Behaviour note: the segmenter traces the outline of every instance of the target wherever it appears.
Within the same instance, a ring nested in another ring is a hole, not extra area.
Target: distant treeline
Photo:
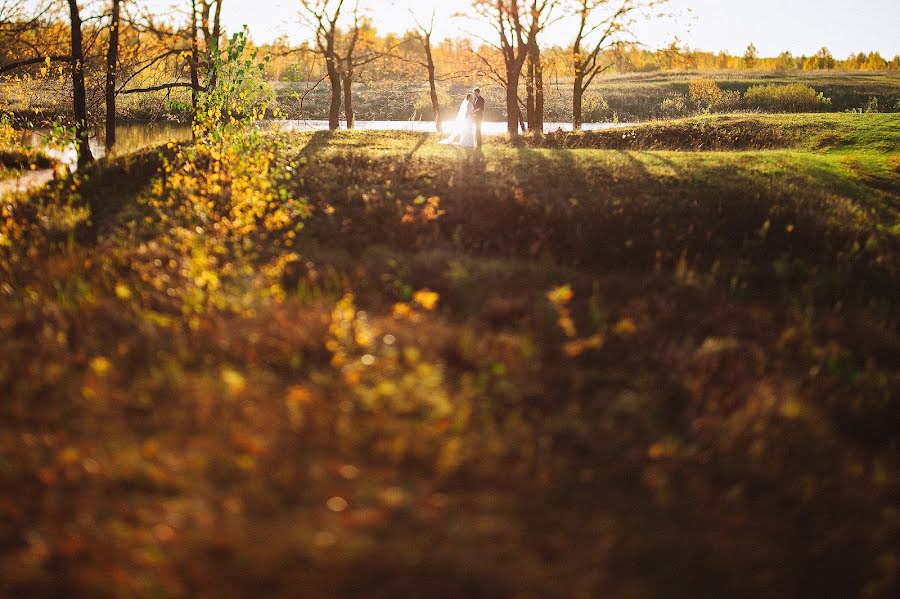
[[[653,51],[635,45],[623,45],[607,50],[599,61],[610,65],[606,72],[611,75],[618,74],[682,71],[770,71],[774,72],[803,71],[887,71],[900,72],[900,55],[887,59],[878,52],[860,52],[843,59],[835,58],[826,46],[810,56],[793,54],[787,50],[774,57],[762,57],[752,43],[742,55],[699,50],[673,44]],[[438,73],[445,80],[482,79],[489,72],[483,59],[493,60],[497,50],[490,46],[475,47],[469,39],[445,39],[433,46],[433,54]],[[292,45],[285,38],[260,48],[272,56],[267,69],[270,78],[283,81],[295,80],[300,76],[321,70],[320,57],[309,51],[306,45]],[[385,49],[390,48],[386,59],[367,69],[366,80],[405,80],[418,77],[416,62],[416,47],[402,37],[390,34],[377,37],[376,44]],[[564,79],[572,76],[571,60],[572,49],[559,46],[543,48],[541,57],[547,79]]]

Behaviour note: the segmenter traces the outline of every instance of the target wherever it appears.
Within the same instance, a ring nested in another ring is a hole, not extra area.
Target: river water
[[[145,148],[157,146],[173,140],[182,141],[189,139],[191,135],[190,125],[160,121],[149,123],[123,123],[117,127],[117,152],[128,153]],[[356,121],[357,130],[435,132],[434,122],[424,121]],[[271,120],[263,122],[265,127],[285,131],[315,131],[328,130],[328,122],[323,120]],[[104,134],[102,129],[92,131],[90,146],[96,158],[106,154]],[[42,147],[49,134],[49,130],[36,130],[25,133],[24,142],[29,146]],[[498,135],[506,132],[506,123],[497,121],[485,121],[482,126],[484,135]],[[622,125],[614,123],[589,123],[584,125],[584,130],[594,130],[614,128]],[[554,123],[545,123],[545,131],[553,131],[560,129],[572,131],[571,123]],[[75,156],[74,149],[61,153],[55,153],[56,157],[67,163],[74,163]],[[453,122],[445,122],[445,130],[452,130]]]

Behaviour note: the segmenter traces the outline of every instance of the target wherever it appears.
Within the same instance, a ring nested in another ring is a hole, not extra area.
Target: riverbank
[[[237,596],[357,596],[500,597],[893,596],[898,589],[891,555],[900,538],[898,437],[900,241],[900,118],[891,115],[727,116],[687,120],[624,132],[566,135],[512,145],[504,137],[490,137],[482,151],[440,146],[437,134],[380,131],[286,132],[269,135],[259,153],[266,177],[241,172],[237,188],[213,188],[177,169],[178,146],[103,159],[85,173],[7,205],[0,226],[0,418],[0,570],[9,595]],[[700,142],[685,148],[686,130]]]

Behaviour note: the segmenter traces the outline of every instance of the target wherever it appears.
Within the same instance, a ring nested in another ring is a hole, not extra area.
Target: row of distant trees
[[[434,14],[409,14],[410,31],[402,35],[379,35],[372,22],[372,13],[385,7],[376,0],[296,0],[299,44],[289,44],[285,38],[262,49],[271,57],[266,70],[271,78],[298,80],[306,93],[325,87],[330,92],[329,127],[354,126],[354,84],[367,80],[427,81],[437,130],[441,130],[439,82],[493,83],[504,90],[508,132],[514,137],[522,130],[543,131],[545,82],[549,79],[571,85],[573,126],[581,128],[583,96],[602,74],[667,69],[900,69],[900,56],[888,61],[876,53],[854,55],[843,61],[835,60],[825,47],[812,57],[792,57],[788,52],[774,58],[762,58],[751,44],[743,56],[694,51],[674,44],[659,50],[646,49],[634,35],[636,23],[661,16],[667,0],[471,0],[472,10],[458,20],[463,31],[468,20],[478,20],[492,32],[488,37],[434,40]],[[236,0],[171,0],[176,4],[164,11],[144,0],[0,0],[0,75],[10,82],[53,76],[63,78],[72,91],[72,112],[81,163],[91,161],[87,138],[88,114],[105,114],[107,147],[114,147],[118,99],[133,94],[166,94],[175,99],[188,95],[190,106],[196,109],[198,96],[216,86],[215,67],[226,42],[221,20],[223,2]],[[567,46],[547,46],[543,35],[548,26],[563,19],[571,25],[571,40]]]
[[[900,71],[900,56],[895,56],[889,61],[877,52],[851,54],[846,60],[839,60],[834,57],[827,47],[823,47],[811,56],[793,56],[791,52],[786,51],[773,58],[761,58],[755,45],[751,43],[741,57],[730,56],[726,53],[714,54],[688,50],[681,53],[686,64],[693,64],[695,68],[782,70],[807,70],[882,71],[887,70]]]
[[[411,30],[406,36],[379,37],[370,19],[371,12],[384,7],[373,0],[297,0],[299,37],[310,40],[297,47],[282,47],[273,52],[274,58],[301,64],[305,80],[329,86],[331,95],[329,126],[338,128],[342,112],[348,128],[354,126],[353,85],[386,65],[403,65],[408,74],[429,82],[437,129],[441,124],[437,82],[455,77],[476,77],[494,82],[505,90],[508,132],[515,137],[523,127],[540,131],[543,126],[544,82],[545,78],[543,32],[549,24],[566,17],[575,24],[567,59],[572,76],[574,125],[581,127],[581,100],[589,87],[612,66],[609,51],[632,39],[633,24],[647,17],[667,0],[472,0],[471,18],[486,22],[494,33],[457,65],[439,68],[433,37],[434,15],[410,14]],[[224,36],[220,19],[224,0],[176,0],[176,9],[154,14],[151,3],[131,0],[0,0],[0,76],[33,78],[56,65],[62,66],[72,87],[73,115],[82,161],[91,160],[87,140],[87,117],[92,88],[102,87],[108,146],[115,145],[116,100],[124,95],[189,90],[195,107],[197,96],[215,86],[215,73],[210,69],[222,51]]]
[[[481,39],[477,50],[470,42],[448,41],[436,45],[433,36],[434,16],[410,14],[414,27],[404,36],[379,36],[368,16],[376,6],[359,0],[300,0],[300,20],[312,33],[312,40],[294,49],[282,39],[274,55],[293,58],[286,63],[300,79],[315,80],[317,72],[323,72],[313,89],[326,80],[332,94],[328,116],[330,128],[338,128],[342,111],[348,128],[354,127],[353,84],[365,79],[382,78],[391,71],[398,81],[419,78],[427,79],[437,130],[441,129],[441,108],[436,83],[441,80],[475,78],[492,81],[504,89],[508,131],[511,136],[519,135],[520,128],[542,132],[544,119],[545,47],[542,40],[545,29],[557,20],[568,19],[573,25],[572,44],[566,51],[565,61],[570,72],[573,92],[573,124],[576,129],[582,125],[582,98],[597,77],[613,66],[610,51],[627,43],[634,43],[633,25],[642,19],[650,18],[668,0],[472,0],[468,17],[489,25],[492,35]]]

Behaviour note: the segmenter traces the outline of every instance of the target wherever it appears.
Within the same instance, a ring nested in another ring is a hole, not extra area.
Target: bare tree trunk
[[[518,90],[518,85],[521,72],[514,64],[510,63],[507,66],[507,80],[506,97],[507,119],[507,128],[509,135],[513,138],[518,137],[519,123]]]
[[[112,7],[108,50],[107,48],[105,99],[106,103],[106,148],[108,154],[116,144],[116,126],[117,122],[116,105],[116,88],[119,48],[120,5],[122,0],[112,0]]]
[[[443,134],[441,114],[441,110],[438,97],[436,85],[436,71],[431,50],[430,41],[428,37],[425,44],[425,51],[427,63],[431,99],[434,118],[437,132]]]
[[[70,12],[71,59],[73,89],[73,105],[77,151],[77,159],[78,169],[91,163],[94,159],[89,146],[89,134],[87,124],[87,115],[82,28],[82,22],[78,7],[77,0],[68,0]]]
[[[219,46],[221,39],[221,10],[223,0],[217,0],[215,13],[214,13],[212,29],[209,36],[206,41],[207,48],[208,60],[215,64],[216,55],[219,51]],[[215,88],[218,73],[215,69],[211,75],[208,87],[210,89]]]
[[[335,130],[340,128],[340,116],[342,101],[341,93],[342,89],[340,74],[332,63],[328,63],[328,76],[331,87],[331,97],[329,111],[329,130]]]
[[[194,116],[196,117],[198,106],[200,88],[199,77],[199,47],[196,0],[192,0],[191,5],[191,51],[190,68],[191,90],[192,105]]]
[[[344,95],[344,110],[346,121],[346,125],[347,129],[354,129],[355,125],[355,121],[353,108],[352,89],[352,75],[345,75],[342,82]]]
[[[534,55],[533,61],[534,71],[535,104],[534,113],[534,122],[531,126],[532,131],[536,131],[541,135],[544,130],[544,103],[544,89],[543,68],[540,48],[535,44],[533,49]]]
[[[577,75],[573,84],[573,129],[577,131],[582,129],[583,120],[582,113],[583,85],[583,77]]]
[[[526,66],[526,102],[525,106],[526,110],[526,118],[529,130],[534,129],[535,109],[534,64],[532,61],[532,54],[530,48]]]

